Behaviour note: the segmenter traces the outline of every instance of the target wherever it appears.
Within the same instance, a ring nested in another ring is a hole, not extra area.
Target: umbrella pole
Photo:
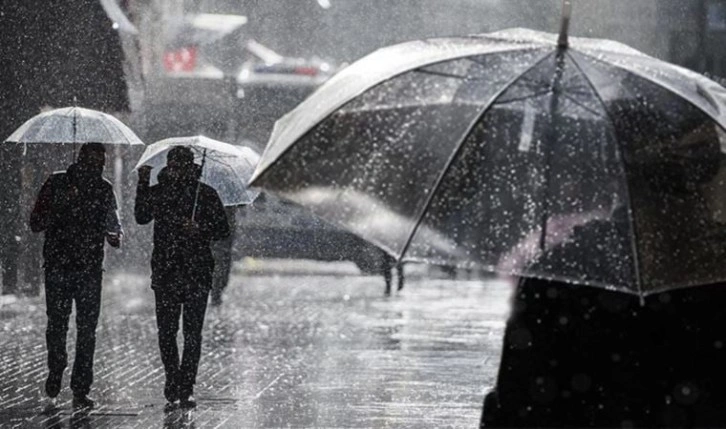
[[[203,152],[203,156],[201,166],[200,172],[200,176],[198,179],[197,185],[196,187],[195,196],[192,213],[191,220],[194,221],[196,213],[198,202],[199,195],[200,191],[201,178],[206,160],[206,147]]]
[[[566,45],[558,47],[555,59],[556,64],[555,73],[552,80],[551,89],[551,97],[549,109],[551,122],[549,128],[548,137],[544,142],[542,149],[543,157],[543,189],[541,225],[541,232],[539,246],[541,254],[544,254],[546,249],[547,225],[550,214],[549,204],[550,192],[549,192],[551,172],[552,145],[556,145],[558,138],[557,130],[559,123],[559,117],[558,113],[559,109],[563,74],[564,73]]]
[[[569,43],[568,41],[569,27],[571,19],[572,11],[572,0],[563,0],[562,9],[561,25],[560,30],[558,41],[558,47],[563,48],[567,47]]]
[[[572,9],[572,0],[563,0],[562,5],[562,11],[561,26],[557,46],[557,50],[555,58],[556,63],[555,74],[552,81],[551,90],[550,113],[551,123],[549,129],[548,137],[545,141],[543,148],[543,192],[541,224],[541,232],[539,246],[541,254],[544,254],[546,249],[547,225],[549,217],[549,200],[550,196],[549,189],[550,185],[551,167],[551,146],[555,144],[558,138],[556,130],[558,126],[558,116],[562,79],[564,73],[565,59],[565,55],[569,45],[568,39],[569,27],[571,19]]]
[[[76,152],[77,146],[77,111],[74,107],[73,112],[73,120],[72,124],[73,138],[73,158],[72,162],[76,162],[77,160],[77,150]],[[75,103],[75,98],[74,96],[74,105]]]

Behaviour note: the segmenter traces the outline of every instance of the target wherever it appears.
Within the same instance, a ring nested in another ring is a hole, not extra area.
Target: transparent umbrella
[[[668,289],[726,280],[722,221],[726,220],[726,181],[720,139],[726,120],[726,90],[705,77],[649,56],[614,41],[567,37],[569,14],[567,7],[560,36],[518,28],[487,34],[416,41],[384,48],[347,67],[277,123],[251,183],[310,208],[314,213],[365,238],[400,259],[459,266],[478,266],[510,274],[562,280],[604,287],[644,295]],[[544,258],[555,247],[576,240],[582,258]],[[312,189],[340,202],[336,208],[310,197]],[[362,194],[377,204],[349,204],[350,196]],[[431,235],[455,242],[455,247],[433,245]],[[382,218],[397,219],[382,228]]]
[[[64,169],[73,162],[81,145],[85,143],[100,143],[114,146],[116,155],[121,154],[122,149],[131,149],[145,146],[138,136],[125,124],[113,116],[96,110],[74,106],[55,109],[43,112],[29,119],[4,140],[4,144],[19,146],[11,151],[22,157],[22,162],[45,173],[59,169]],[[116,168],[120,169],[122,165],[117,163]],[[120,170],[116,177],[119,183]]]
[[[191,148],[195,155],[195,162],[202,167],[201,181],[216,190],[225,206],[232,206],[249,204],[253,202],[259,194],[259,190],[249,189],[247,184],[260,158],[259,154],[247,146],[237,146],[219,141],[203,136],[190,136],[165,139],[148,146],[135,167],[134,171],[144,165],[152,166],[151,185],[158,183],[157,177],[159,173],[166,164],[166,157],[169,150],[176,146],[185,146]]]
[[[144,144],[129,127],[113,116],[99,111],[78,107],[65,107],[41,113],[28,120],[9,136],[5,141],[10,143],[59,144],[70,144],[99,143],[115,145],[140,145]]]

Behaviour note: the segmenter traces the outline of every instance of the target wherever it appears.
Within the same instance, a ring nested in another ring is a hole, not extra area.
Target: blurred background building
[[[412,39],[488,32],[511,27],[526,27],[549,31],[558,30],[560,0],[544,0],[534,3],[527,0],[235,0],[127,0],[128,6],[140,29],[144,71],[147,81],[148,107],[180,102],[194,84],[209,96],[194,99],[200,104],[226,111],[235,108],[237,115],[214,114],[214,120],[204,120],[206,131],[219,138],[248,138],[263,147],[272,125],[271,119],[289,110],[337,68],[383,46]],[[576,35],[615,39],[656,57],[690,67],[700,72],[721,73],[724,66],[719,59],[718,45],[726,29],[726,14],[723,0],[611,0],[606,2],[576,1],[572,32]],[[242,66],[255,63],[258,78],[266,74],[268,87],[276,86],[277,92],[260,94],[249,91],[254,80],[239,79]],[[285,68],[261,70],[275,62],[287,63],[289,70],[282,73],[306,75],[317,79],[285,80],[273,75]],[[157,119],[152,110],[146,118],[151,136],[168,135],[162,119]],[[174,121],[180,128],[190,124],[185,116]],[[188,108],[184,114],[203,116],[203,112]],[[200,29],[205,27],[218,34],[202,35]],[[270,110],[255,118],[254,113],[266,108]],[[195,37],[189,37],[189,31],[198,31]],[[215,36],[220,43],[210,47]],[[184,82],[185,78],[194,79],[195,83]],[[165,109],[167,116],[176,114]]]

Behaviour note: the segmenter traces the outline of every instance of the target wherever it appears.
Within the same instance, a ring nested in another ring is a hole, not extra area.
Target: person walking
[[[166,410],[172,410],[177,404],[183,408],[192,408],[197,406],[192,396],[201,354],[202,331],[207,302],[212,283],[214,264],[210,243],[225,238],[231,233],[223,205],[216,191],[199,181],[200,173],[199,166],[194,163],[193,152],[188,147],[178,146],[168,151],[166,167],[159,172],[157,185],[150,186],[150,166],[140,167],[135,206],[136,221],[143,225],[154,221],[153,253],[151,263],[152,275],[151,286],[155,293],[159,348],[165,372],[164,395],[167,401]],[[176,338],[180,319],[182,317],[184,344],[183,355],[180,359]]]
[[[621,292],[554,280],[521,278],[512,299],[512,312],[506,325],[496,386],[485,398],[480,427],[723,427],[726,423],[726,373],[721,369],[726,357],[723,327],[726,322],[726,286],[716,281],[711,284],[656,293],[643,298]],[[638,261],[644,272],[659,279],[676,279],[685,285],[693,273],[713,272],[726,251],[720,240],[723,229],[715,220],[702,191],[718,178],[721,167],[720,145],[714,129],[714,134],[700,143],[680,146],[683,153],[662,154],[638,163],[631,176],[630,208],[637,207]],[[628,207],[613,200],[611,215],[605,219],[597,217],[574,228],[571,237],[539,256],[531,265],[532,272],[545,272],[546,267],[559,266],[571,271],[567,277],[586,272],[586,267],[614,267],[614,260],[626,264],[624,257],[633,244],[628,236],[615,229],[630,222]],[[681,254],[677,263],[660,255]],[[636,136],[631,141],[639,143],[653,135]],[[645,119],[638,117],[637,123],[645,123]],[[633,118],[639,112],[628,112]]]
[[[100,312],[102,277],[104,254],[104,239],[114,248],[120,247],[123,234],[117,211],[116,199],[111,183],[104,179],[102,175],[106,158],[105,147],[99,143],[87,143],[80,148],[77,161],[68,167],[67,171],[52,174],[42,186],[30,217],[30,225],[32,232],[45,232],[43,253],[45,273],[45,287],[48,322],[46,332],[49,374],[45,386],[46,395],[53,399],[60,394],[63,372],[67,364],[66,341],[69,319],[74,301],[76,306],[76,325],[77,329],[76,350],[70,386],[73,392],[73,406],[79,408],[92,408],[95,402],[88,397],[93,380],[93,363],[96,336],[95,332]]]

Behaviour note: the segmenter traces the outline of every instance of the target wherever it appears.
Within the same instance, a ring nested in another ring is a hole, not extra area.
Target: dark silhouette
[[[76,352],[71,380],[75,407],[92,408],[94,404],[88,396],[93,379],[93,360],[95,349],[95,333],[100,309],[103,263],[104,255],[104,240],[114,247],[120,247],[122,231],[117,212],[116,200],[111,184],[102,177],[105,160],[105,148],[99,143],[89,143],[81,147],[77,161],[64,172],[54,173],[42,186],[30,218],[30,225],[33,232],[46,232],[43,251],[45,272],[45,283],[48,323],[46,333],[49,373],[45,386],[46,395],[54,399],[60,392],[63,372],[67,364],[66,343],[69,318],[75,300],[77,333]]]
[[[140,225],[154,221],[153,253],[151,262],[152,274],[151,286],[155,293],[159,344],[166,377],[164,392],[169,410],[179,401],[182,408],[191,408],[196,405],[192,395],[201,353],[202,327],[213,276],[214,262],[211,250],[211,242],[225,238],[231,233],[222,202],[215,190],[199,181],[199,168],[193,161],[193,152],[187,147],[175,147],[170,150],[167,157],[167,166],[158,174],[159,184],[150,187],[150,167],[140,168],[135,209],[136,220]],[[176,337],[182,315],[184,343],[183,356],[180,360]]]
[[[237,207],[225,207],[225,209],[229,223],[231,234],[226,238],[216,241],[212,244],[212,248],[215,264],[213,275],[213,283],[211,293],[211,305],[218,306],[222,304],[222,295],[229,283],[232,262],[234,239],[234,231],[236,228],[236,213]]]
[[[506,328],[502,358],[496,388],[485,400],[482,427],[722,427],[725,421],[726,380],[722,366],[726,358],[723,329],[726,318],[723,314],[726,292],[724,285],[703,286],[664,293],[647,298],[642,307],[637,297],[589,287],[532,279],[521,281],[516,292],[514,310]]]
[[[514,296],[512,313],[506,326],[502,356],[496,388],[486,397],[481,427],[723,427],[726,421],[726,373],[722,367],[726,359],[725,327],[726,285],[714,284],[663,292],[644,298],[588,286],[536,279],[521,279]],[[689,275],[724,261],[723,227],[714,223],[698,188],[714,179],[719,170],[720,152],[717,140],[712,138],[705,142],[678,148],[691,156],[660,154],[652,159],[636,158],[630,181],[632,214],[638,237],[638,260],[643,278],[657,280],[664,279],[687,280]],[[586,266],[612,267],[613,258],[624,258],[633,244],[628,235],[616,232],[613,225],[628,225],[626,207],[618,207],[612,214],[612,219],[594,220],[574,229],[571,239],[552,249],[533,264],[533,273],[540,267],[559,266],[574,271],[566,274],[569,278]],[[677,264],[669,263],[661,255],[681,254]],[[593,236],[609,241],[594,246]]]
[[[393,275],[392,272],[395,267],[398,279],[397,291],[401,291],[404,286],[404,281],[403,264],[397,261],[385,252],[381,252],[381,270],[383,274],[386,286],[385,287],[385,295],[388,296],[391,294],[392,280]]]

